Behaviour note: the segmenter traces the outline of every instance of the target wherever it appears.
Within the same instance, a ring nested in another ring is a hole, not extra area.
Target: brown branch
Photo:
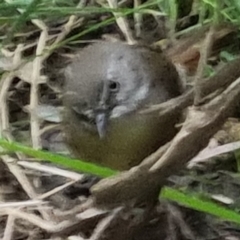
[[[225,121],[227,117],[231,116],[240,99],[240,77],[235,82],[230,85],[222,94],[218,96],[208,103],[201,107],[192,107],[189,111],[188,116],[181,130],[174,139],[171,145],[167,151],[164,155],[149,171],[162,176],[163,178],[167,177],[183,166],[190,160],[202,149],[208,144],[208,141],[212,135],[216,133]]]
[[[223,66],[215,75],[205,79],[204,81],[201,81],[200,85],[202,97],[201,103],[203,103],[208,99],[210,94],[213,99],[213,94],[219,94],[225,89],[234,81],[240,76],[240,58],[236,58],[236,59]],[[154,105],[140,112],[143,114],[149,113],[153,111],[160,111],[160,116],[169,113],[174,112],[172,111],[182,110],[189,106],[193,104],[194,95],[194,91],[195,90],[191,89],[182,95],[176,98],[170,100],[161,104]],[[218,92],[216,93],[216,89]]]
[[[203,81],[204,67],[206,66],[208,57],[212,47],[213,42],[213,38],[215,30],[214,25],[210,28],[210,31],[208,32],[206,37],[202,44],[202,49],[200,55],[200,59],[198,65],[197,72],[194,81],[194,86],[195,94],[194,101],[194,105],[198,105],[201,101],[202,97],[202,93],[201,82]]]

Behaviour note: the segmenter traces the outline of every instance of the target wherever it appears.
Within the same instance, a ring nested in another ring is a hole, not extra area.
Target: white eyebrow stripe
[[[111,116],[111,118],[116,118],[120,116],[130,112],[136,110],[137,107],[139,103],[140,102],[145,99],[147,98],[147,94],[149,93],[149,84],[144,84],[136,91],[134,97],[134,102],[132,98],[131,97],[130,101],[122,103],[125,105],[120,105],[115,107],[112,111]],[[131,104],[128,103],[130,102]]]

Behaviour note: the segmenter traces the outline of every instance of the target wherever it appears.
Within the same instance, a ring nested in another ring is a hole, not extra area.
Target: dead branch
[[[201,94],[202,98],[201,103],[203,103],[207,100],[209,100],[214,97],[214,93],[216,95],[221,93],[225,89],[234,81],[240,76],[240,58],[236,58],[236,59],[227,64],[220,69],[215,75],[205,79],[205,80],[200,82]],[[154,111],[159,111],[161,116],[171,112],[184,109],[189,106],[193,105],[194,94],[194,90],[190,88],[187,92],[180,96],[172,99],[161,104],[154,105],[147,109],[142,111],[143,114],[148,113]],[[209,95],[211,96],[209,99]]]

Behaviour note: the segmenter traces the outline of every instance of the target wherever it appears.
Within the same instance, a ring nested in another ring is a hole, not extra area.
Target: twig
[[[201,84],[203,77],[204,71],[204,67],[205,67],[207,63],[207,59],[211,50],[213,42],[213,38],[215,30],[215,28],[216,27],[212,26],[206,36],[205,41],[203,41],[202,48],[199,61],[196,75],[194,81],[195,96],[194,99],[194,105],[198,106],[202,99],[202,93]]]
[[[187,239],[196,239],[196,237],[184,220],[182,215],[178,208],[170,204],[167,204],[167,208],[169,213],[170,222],[174,222],[176,224],[172,224],[175,226],[176,229],[176,225],[178,225],[183,236]]]
[[[155,173],[164,178],[170,175],[179,168],[187,163],[191,159],[202,149],[207,145],[210,138],[219,128],[223,124],[226,119],[232,112],[234,108],[239,100],[240,90],[240,78],[239,78],[229,86],[222,94],[200,108],[192,107],[189,112],[188,116],[182,128],[173,141],[171,145],[165,154],[161,158],[150,170]],[[189,147],[191,144],[191,148]],[[194,146],[192,144],[193,142]]]
[[[188,169],[189,168],[193,167],[196,163],[201,162],[202,162],[207,159],[218,156],[222,154],[228,153],[240,149],[240,141],[236,141],[238,142],[234,142],[223,145],[209,149],[208,147],[202,151],[195,157],[192,159],[188,165]]]
[[[72,14],[69,18],[68,22],[63,26],[63,29],[61,33],[59,34],[58,35],[56,39],[53,44],[53,45],[57,44],[64,39],[69,32],[73,29],[76,23],[77,17],[78,16],[73,15]],[[77,6],[75,7],[77,8],[81,8],[85,6],[86,4],[86,0],[81,0]],[[79,23],[79,19],[78,21],[78,25],[79,25],[81,21],[82,22],[84,18],[81,18]]]
[[[12,70],[9,74],[5,75],[4,74],[2,79],[1,79],[0,98],[1,105],[0,112],[0,117],[1,115],[0,122],[0,135],[1,135],[5,132],[3,131],[8,131],[10,130],[9,123],[9,113],[7,101],[8,95],[8,91],[12,82],[12,81],[15,76],[14,70],[21,64],[21,56],[23,48],[23,44],[19,44],[14,52],[12,66]]]
[[[15,177],[17,180],[21,185],[24,190],[31,199],[36,199],[37,197],[37,195],[32,185],[20,167],[16,164],[15,159],[11,158],[8,156],[2,156],[2,158],[4,162],[8,167],[11,172]],[[51,214],[47,212],[40,209],[39,210],[40,212],[44,218],[50,220],[51,218]]]
[[[27,213],[18,209],[13,209],[7,208],[1,211],[3,215],[4,214],[11,215],[15,217],[26,221],[50,233],[60,233],[58,234],[65,232],[68,228],[72,228],[74,226],[78,226],[79,229],[80,223],[84,223],[85,219],[87,221],[90,219],[96,220],[105,215],[106,215],[107,211],[103,210],[96,209],[92,207],[92,203],[90,200],[90,207],[88,203],[88,209],[84,212],[76,214],[76,212],[75,211],[74,216],[70,216],[65,220],[62,221],[58,223],[54,223],[50,221],[46,221],[42,219],[34,214],[30,213]]]
[[[37,197],[39,198],[36,199],[44,199],[49,197],[57,193],[70,186],[74,184],[75,183],[77,182],[75,181],[71,181],[69,182],[68,182],[58,187],[56,187],[50,191],[47,192]]]
[[[73,222],[72,220],[68,220],[55,224],[50,221],[45,221],[36,215],[34,214],[26,213],[17,209],[5,209],[5,213],[13,215],[15,218],[19,218],[27,221],[41,228],[41,229],[45,229],[46,231],[54,233],[54,232],[58,232],[70,226],[72,226]]]
[[[122,209],[122,207],[117,207],[119,208],[114,209],[110,214],[99,222],[96,228],[95,228],[93,233],[90,239],[88,240],[96,240],[100,239],[104,232],[109,226],[113,220],[114,219],[116,218],[119,213]]]
[[[199,88],[201,88],[202,99],[201,102],[205,102],[205,97],[213,93],[218,89],[222,91],[225,89],[234,81],[240,76],[240,67],[239,69],[240,62],[240,58],[237,58],[224,66],[213,76],[206,79],[205,79],[198,84],[200,84]],[[184,109],[189,106],[193,104],[194,94],[194,90],[192,89],[190,90],[184,94],[176,98],[174,98],[161,104],[154,105],[147,109],[141,111],[142,115],[143,114],[151,113],[153,111],[159,111],[161,116],[162,115],[176,111]],[[220,93],[219,91],[218,94]]]
[[[28,201],[22,201],[14,202],[0,203],[0,210],[4,209],[5,208],[14,208],[25,207],[36,206],[42,204],[44,204],[44,202],[40,200],[32,200]]]
[[[4,233],[3,238],[2,240],[11,240],[13,235],[14,226],[15,218],[14,216],[10,214],[8,217],[7,222]]]
[[[136,13],[138,12],[134,13],[135,27],[136,36],[139,37],[140,37],[141,33],[142,19],[143,21],[142,16],[142,14],[140,13]],[[134,0],[134,8],[136,8],[140,6],[141,4],[141,0]]]
[[[115,12],[113,12],[114,17],[115,16],[117,24],[121,30],[126,39],[128,43],[128,44],[132,45],[136,44],[136,41],[133,36],[128,24],[127,20],[122,16],[121,17],[121,13]],[[107,0],[110,7],[111,8],[117,8],[118,6],[117,0]]]
[[[60,169],[54,166],[47,166],[36,162],[22,161],[18,161],[18,165],[31,169],[32,169],[43,172],[48,173],[54,174],[60,176],[71,179],[71,180],[75,181],[79,181],[83,179],[85,175],[74,172],[62,169]]]
[[[39,101],[38,99],[39,93],[38,93],[40,74],[41,76],[41,68],[43,60],[42,54],[45,46],[48,35],[47,28],[44,23],[38,20],[32,20],[32,22],[42,30],[37,47],[36,52],[36,56],[34,60],[33,61],[33,67],[31,83],[30,98],[30,118],[31,132],[31,136],[33,148],[37,149],[41,149],[40,132],[39,119],[37,115],[34,113],[34,109],[36,109],[38,105]]]

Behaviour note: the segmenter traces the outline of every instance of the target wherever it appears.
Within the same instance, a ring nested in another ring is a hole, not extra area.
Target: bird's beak
[[[108,126],[109,116],[109,109],[108,102],[110,97],[110,93],[108,84],[107,82],[103,82],[102,89],[99,100],[98,107],[97,106],[98,111],[96,111],[95,120],[97,128],[97,129],[100,139],[103,139],[106,135]]]
[[[102,139],[106,136],[108,121],[108,114],[105,112],[99,112],[101,113],[97,113],[95,118],[97,129],[100,139]]]

